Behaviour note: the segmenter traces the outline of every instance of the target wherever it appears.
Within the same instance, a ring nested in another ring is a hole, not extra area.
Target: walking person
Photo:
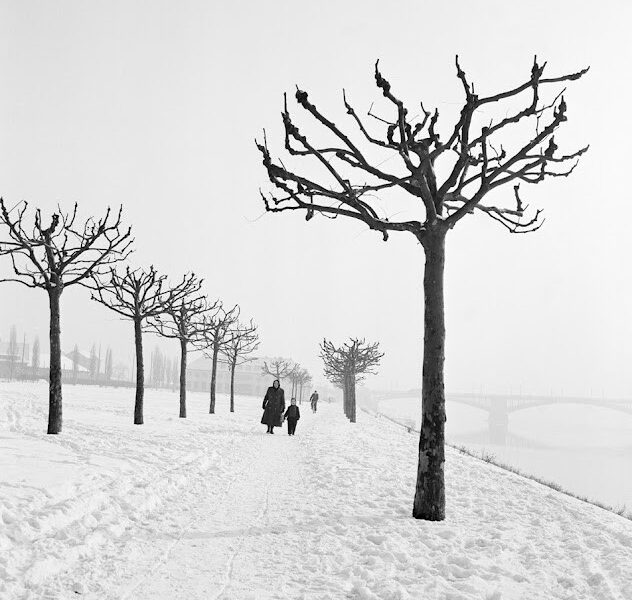
[[[318,392],[315,390],[310,397],[310,402],[313,414],[317,412],[317,404],[319,397]]]
[[[287,409],[284,415],[284,419],[287,419],[288,425],[288,435],[295,435],[296,426],[297,422],[300,418],[300,410],[296,403],[296,399],[292,397],[291,401],[291,405]]]
[[[264,410],[261,423],[267,425],[267,433],[274,434],[273,430],[275,426],[282,426],[283,414],[285,408],[284,391],[280,386],[279,380],[274,380],[273,385],[269,387],[264,398],[262,406]]]

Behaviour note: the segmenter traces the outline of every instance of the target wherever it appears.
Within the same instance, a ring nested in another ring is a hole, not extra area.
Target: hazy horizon
[[[423,251],[411,235],[393,233],[387,243],[364,225],[291,214],[265,214],[258,189],[271,189],[254,142],[265,127],[272,152],[285,160],[280,113],[285,91],[297,122],[312,125],[295,107],[292,93],[298,83],[328,116],[356,136],[342,103],[342,87],[362,113],[381,99],[372,76],[376,58],[397,92],[410,106],[439,107],[439,129],[448,130],[464,96],[454,70],[455,53],[480,94],[506,89],[529,78],[534,53],[553,76],[591,66],[588,75],[567,85],[568,120],[555,136],[562,152],[592,146],[571,176],[521,188],[525,202],[545,210],[546,224],[534,234],[516,237],[480,215],[467,216],[448,236],[446,271],[446,390],[618,397],[631,397],[632,290],[627,259],[632,248],[628,227],[632,212],[619,178],[628,171],[626,143],[631,124],[628,69],[632,55],[626,36],[632,10],[628,2],[605,2],[598,13],[591,4],[534,2],[522,11],[502,2],[436,4],[423,2],[259,3],[156,2],[58,3],[0,3],[1,57],[5,92],[0,99],[2,196],[10,206],[22,200],[51,212],[59,201],[68,210],[76,200],[84,218],[123,204],[125,224],[132,224],[136,250],[128,262],[141,268],[151,265],[175,279],[192,270],[205,279],[208,296],[242,306],[242,316],[260,325],[261,355],[292,357],[322,381],[318,344],[325,337],[339,343],[352,336],[380,342],[385,355],[377,376],[366,379],[368,388],[407,389],[420,386],[423,331]],[[62,298],[62,348],[112,346],[116,358],[133,355],[133,327],[90,299],[87,290],[68,288]],[[44,292],[6,283],[0,285],[0,340],[7,341],[12,323],[31,342],[37,334],[45,351],[48,331],[47,299]],[[178,344],[147,338],[147,353],[157,344],[173,358]],[[390,215],[401,206],[386,196],[379,205]],[[10,273],[10,260],[0,258],[0,278]]]

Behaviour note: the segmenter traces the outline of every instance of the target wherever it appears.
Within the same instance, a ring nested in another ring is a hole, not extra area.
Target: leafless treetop
[[[198,291],[201,283],[194,274],[185,275],[180,282],[172,286],[167,286],[167,275],[159,275],[152,265],[149,270],[137,269],[131,269],[128,265],[123,273],[117,272],[115,268],[110,268],[107,273],[93,275],[90,287],[93,291],[92,299],[102,303],[118,314],[126,318],[143,320],[154,317],[166,311],[168,307],[177,305],[179,301]]]
[[[438,227],[452,228],[465,214],[478,210],[515,233],[534,231],[542,225],[541,211],[528,211],[519,194],[519,183],[538,183],[549,177],[569,176],[587,147],[564,154],[560,152],[552,134],[567,118],[567,105],[559,84],[580,79],[589,69],[559,76],[544,77],[546,63],[539,64],[535,57],[529,76],[512,89],[479,97],[456,57],[456,74],[462,86],[465,98],[458,120],[442,137],[439,132],[439,111],[427,111],[421,102],[420,107],[423,117],[417,122],[375,63],[375,83],[394,113],[390,119],[381,118],[369,109],[368,115],[382,127],[382,135],[374,135],[343,92],[343,103],[363,142],[363,148],[317,108],[305,91],[297,89],[295,96],[298,105],[329,132],[333,143],[324,146],[313,144],[294,122],[287,107],[287,97],[282,115],[286,150],[293,157],[317,161],[328,176],[329,183],[322,183],[285,166],[282,161],[273,159],[265,137],[257,145],[271,181],[277,189],[276,194],[262,196],[267,211],[304,210],[308,221],[317,213],[333,218],[342,215],[362,221],[388,238],[388,231],[411,231],[420,241],[429,230]],[[391,221],[377,210],[372,199],[383,190],[400,188],[421,200],[425,214],[421,220]],[[526,123],[530,125],[531,132],[522,144],[512,149],[504,148],[502,134]],[[480,202],[491,191],[507,183],[514,183],[512,197],[502,206],[487,205]],[[372,147],[397,157],[397,166],[389,170],[382,167],[386,160],[372,161],[366,151]],[[504,117],[492,122],[484,114],[489,105],[497,105]],[[551,88],[555,94],[549,101],[542,100],[543,92]],[[440,181],[437,172],[444,175]]]
[[[82,223],[77,220],[77,203],[71,212],[64,212],[60,207],[51,217],[49,224],[45,227],[40,209],[36,210],[31,228],[27,224],[27,202],[21,202],[9,211],[4,201],[0,197],[0,223],[8,233],[9,239],[0,243],[0,254],[8,254],[11,258],[15,277],[1,280],[18,282],[29,287],[61,290],[70,285],[86,282],[92,275],[102,272],[111,265],[125,260],[131,251],[131,229],[122,227],[122,206],[115,214],[108,208],[104,216],[98,220],[91,217]]]

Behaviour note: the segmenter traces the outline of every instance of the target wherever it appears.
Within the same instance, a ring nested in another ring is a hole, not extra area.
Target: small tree
[[[106,382],[111,382],[112,378],[113,370],[113,361],[112,350],[108,347],[106,353],[104,371],[104,375]]]
[[[75,343],[72,354],[72,364],[73,380],[73,384],[77,383],[79,364],[79,352],[78,347]]]
[[[158,314],[151,322],[152,327],[156,330],[158,334],[164,337],[178,340],[180,345],[180,407],[179,418],[186,418],[186,380],[187,354],[189,345],[200,341],[203,329],[203,320],[210,310],[205,296],[196,294],[201,284],[201,280],[195,279],[196,284],[193,288],[195,290],[176,300],[169,299],[165,304],[165,312]]]
[[[322,145],[312,142],[293,121],[286,105],[282,115],[286,149],[291,156],[321,165],[324,176],[315,178],[283,161],[273,159],[265,139],[258,145],[268,177],[277,190],[277,195],[261,196],[269,212],[304,211],[307,221],[316,215],[354,219],[381,233],[385,242],[392,231],[408,232],[425,252],[424,291],[424,352],[422,370],[422,419],[413,517],[437,521],[445,519],[444,446],[445,402],[444,379],[445,334],[443,286],[446,236],[464,216],[477,212],[495,220],[512,233],[535,232],[542,224],[541,211],[529,212],[519,193],[519,183],[537,184],[549,177],[568,177],[587,147],[568,154],[560,154],[552,133],[567,120],[567,105],[561,92],[544,101],[544,93],[549,86],[581,78],[588,70],[550,78],[543,77],[545,65],[534,60],[529,77],[513,88],[486,96],[478,96],[456,58],[456,73],[466,96],[457,121],[440,137],[438,109],[431,113],[421,103],[422,119],[416,123],[414,114],[396,94],[375,63],[375,82],[393,116],[387,118],[375,117],[383,129],[382,135],[371,133],[343,92],[344,108],[355,124],[363,143],[357,143],[310,101],[307,92],[298,89],[295,95],[298,105],[325,130],[333,142]],[[392,219],[382,211],[375,198],[396,192],[411,200],[412,218]],[[496,205],[482,202],[496,190],[504,189],[513,185],[509,203]],[[497,118],[490,121],[490,114],[498,106]],[[503,135],[512,129],[518,136]],[[383,166],[391,156],[395,161]],[[518,104],[526,96],[526,103]]]
[[[15,277],[1,280],[17,282],[28,287],[44,289],[48,295],[50,315],[50,336],[49,407],[48,434],[60,434],[62,427],[62,383],[60,305],[62,293],[66,288],[76,284],[84,284],[93,274],[101,272],[110,264],[124,260],[129,254],[132,241],[130,229],[124,230],[121,223],[122,209],[113,215],[109,208],[101,219],[88,218],[82,225],[77,220],[77,204],[71,212],[63,212],[60,207],[52,216],[48,227],[44,226],[40,209],[35,211],[33,228],[27,229],[26,220],[28,205],[24,201],[11,210],[7,209],[4,200],[0,198],[0,227],[7,232],[9,241],[1,245],[0,254],[10,254]]]
[[[290,398],[296,398],[296,391],[298,387],[298,383],[300,379],[302,368],[299,363],[294,363],[291,370],[286,377],[291,381],[292,386],[291,389]]]
[[[229,366],[230,374],[230,412],[234,412],[234,383],[236,366],[255,359],[248,356],[257,349],[259,345],[257,328],[251,320],[249,324],[234,323],[233,327],[228,333],[228,341],[221,350]]]
[[[231,327],[238,321],[240,310],[236,304],[231,310],[226,311],[219,300],[209,309],[209,316],[204,318],[202,329],[202,335],[200,344],[206,357],[211,359],[210,401],[209,410],[209,414],[215,414],[217,369],[218,359],[220,352],[227,348],[230,341],[231,341],[229,333]]]
[[[90,351],[89,368],[89,372],[91,381],[95,382],[97,380],[98,368],[98,359],[95,345],[93,344]]]
[[[36,335],[33,344],[33,348],[32,352],[31,363],[33,377],[34,379],[38,377],[38,373],[40,365],[40,346],[39,337]]]
[[[298,379],[299,389],[298,393],[299,399],[299,404],[302,404],[303,392],[303,388],[313,379],[309,373],[306,369],[302,369],[299,373]]]
[[[167,284],[167,277],[157,273],[152,265],[148,270],[126,268],[124,272],[118,272],[113,268],[106,273],[92,279],[93,300],[97,301],[124,318],[132,321],[134,330],[136,385],[134,413],[134,424],[144,424],[144,375],[143,334],[150,320],[164,314],[167,308],[196,293],[200,290],[202,283],[194,274],[185,275],[179,283],[170,287]]]
[[[17,338],[17,330],[14,324],[10,329],[10,334],[8,347],[7,351],[9,363],[9,379],[13,380],[15,373],[15,369],[19,354]]]
[[[281,358],[275,358],[268,364],[265,360],[262,369],[262,374],[272,376],[281,383],[283,379],[288,377],[293,372],[294,364],[292,361]]]
[[[350,341],[337,348],[329,341],[325,339],[321,345],[321,357],[325,366],[325,376],[333,383],[343,388],[343,405],[345,414],[352,423],[356,423],[356,386],[358,382],[363,381],[367,374],[375,374],[375,370],[384,354],[379,352],[379,343],[368,344],[364,341],[351,337]]]

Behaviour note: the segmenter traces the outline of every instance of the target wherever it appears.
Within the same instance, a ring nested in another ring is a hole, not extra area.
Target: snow
[[[347,423],[339,405],[320,404],[316,416],[305,406],[294,438],[279,430],[271,437],[260,424],[260,398],[236,397],[236,414],[229,414],[227,397],[219,395],[216,415],[209,415],[206,394],[189,394],[188,419],[179,419],[177,393],[147,390],[145,426],[132,425],[133,391],[68,385],[64,389],[64,432],[57,436],[46,436],[46,384],[0,384],[0,598],[17,600],[87,598],[127,600],[182,599],[377,599],[506,600],[519,599],[626,600],[632,597],[632,522],[448,449],[446,467],[448,507],[446,521],[435,524],[410,518],[418,439],[393,423],[360,412],[358,424]]]

